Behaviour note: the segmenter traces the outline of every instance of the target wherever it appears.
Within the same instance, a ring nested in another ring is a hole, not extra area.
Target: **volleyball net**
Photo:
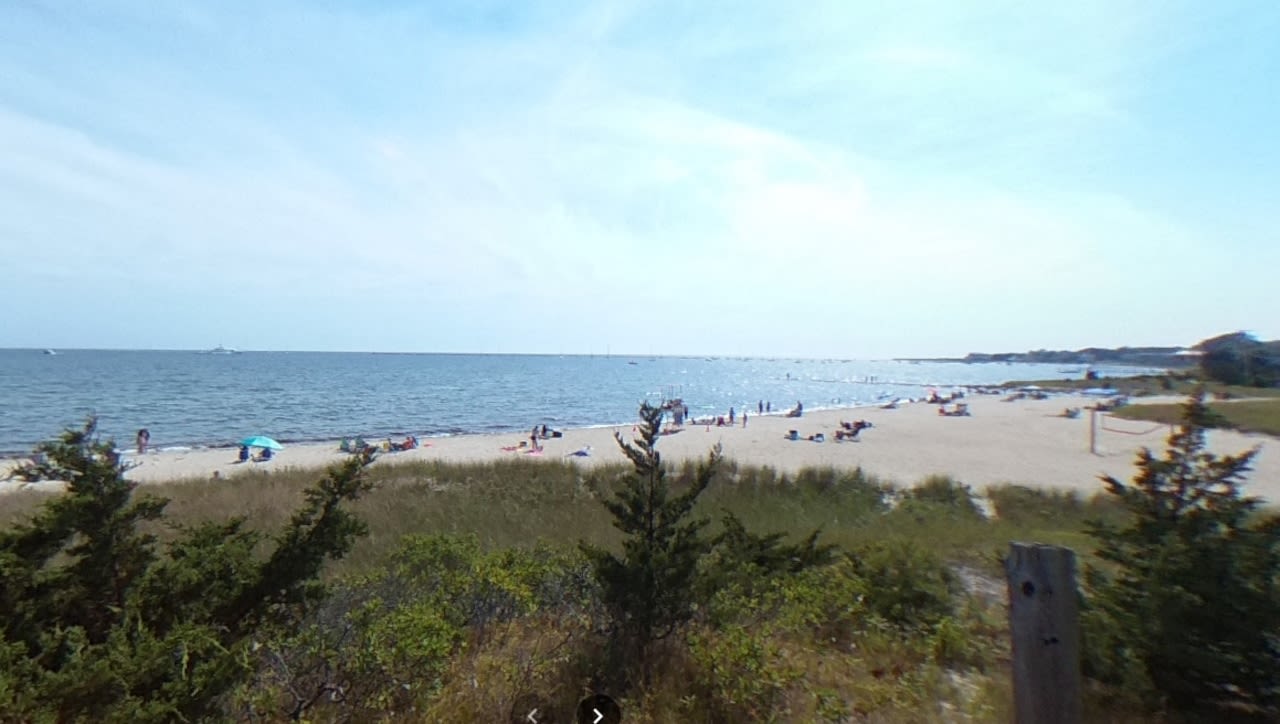
[[[1169,424],[1116,417],[1106,412],[1092,412],[1089,428],[1089,448],[1092,453],[1099,454],[1100,443],[1105,443],[1106,439],[1132,441],[1173,430],[1173,426]]]

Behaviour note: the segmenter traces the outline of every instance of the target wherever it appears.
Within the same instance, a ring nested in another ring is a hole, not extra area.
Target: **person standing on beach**
[[[765,403],[765,411],[767,412],[771,412],[771,401],[769,401]]]
[[[729,425],[733,425],[735,421],[735,411],[732,406],[729,411]]]
[[[762,400],[758,402],[758,414],[763,415],[764,411],[764,403]]]
[[[747,425],[748,417],[748,412],[745,408],[742,414],[742,425],[744,429]]]
[[[150,434],[148,428],[141,428],[136,435],[136,448],[139,455],[145,454],[150,440]]]

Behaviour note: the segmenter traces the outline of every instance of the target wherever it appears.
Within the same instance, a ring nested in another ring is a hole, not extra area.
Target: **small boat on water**
[[[230,355],[239,353],[237,350],[223,347],[222,345],[218,345],[218,346],[210,350],[204,352],[204,354],[219,355]]]
[[[56,351],[52,349],[47,349],[43,350],[43,355],[53,356],[58,355]]]

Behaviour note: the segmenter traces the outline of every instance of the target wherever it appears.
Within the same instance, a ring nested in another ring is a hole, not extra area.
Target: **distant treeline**
[[[1235,332],[1217,336],[1198,343],[1194,348],[1199,354],[1199,369],[1205,378],[1226,384],[1259,387],[1280,387],[1280,341],[1261,341],[1246,332]]]
[[[1149,347],[1087,348],[1073,351],[1061,350],[1037,350],[1020,353],[971,353],[962,358],[947,360],[974,363],[1012,362],[1086,365],[1101,364],[1144,366],[1180,369],[1198,367],[1199,375],[1205,379],[1227,384],[1260,387],[1274,387],[1280,385],[1280,341],[1261,341],[1249,333],[1241,331],[1219,335],[1202,341],[1192,346],[1189,354],[1180,347]]]
[[[1036,350],[1028,352],[970,353],[964,357],[929,361],[955,361],[969,363],[997,363],[1002,362],[1070,364],[1105,364],[1181,368],[1196,365],[1195,355],[1177,354],[1185,348],[1179,347],[1121,347],[1116,349],[1091,347],[1079,350]]]

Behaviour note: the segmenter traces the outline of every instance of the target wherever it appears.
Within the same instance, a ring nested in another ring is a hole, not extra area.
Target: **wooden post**
[[[1090,450],[1091,454],[1097,454],[1096,446],[1097,430],[1097,420],[1098,412],[1096,409],[1092,409],[1090,419]]]
[[[1080,644],[1074,551],[1066,547],[1011,542],[1009,555],[1005,562],[1008,586],[1012,648],[1012,670],[1015,704],[1015,723],[1020,724],[1079,724],[1082,718],[1081,699]]]

